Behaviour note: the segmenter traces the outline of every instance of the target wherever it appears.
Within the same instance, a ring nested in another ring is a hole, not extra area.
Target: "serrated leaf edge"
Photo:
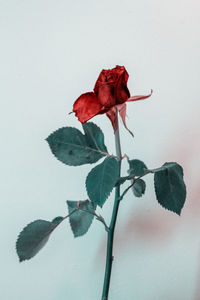
[[[42,251],[43,246],[40,250],[34,255],[29,258],[20,258],[17,247],[18,247],[18,245],[21,235],[25,230],[29,226],[34,223],[38,221],[45,221],[50,223],[56,226],[42,239],[41,240],[41,241],[47,237],[50,237],[51,234],[56,228],[63,220],[60,223],[56,224],[52,223],[51,221],[47,221],[42,219],[38,219],[36,220],[35,220],[27,224],[21,231],[18,235],[17,240],[15,246],[16,251],[20,262],[27,260],[29,260],[35,256],[38,252],[40,252],[41,249]],[[49,238],[48,238],[45,244],[46,244]]]
[[[74,237],[75,238],[84,236],[88,231],[90,228],[93,222],[94,218],[94,215],[91,221],[90,225],[85,233],[81,235],[76,235],[73,230],[72,227],[71,219],[69,215],[69,221],[70,227]],[[67,204],[69,214],[70,213],[69,210],[68,203],[68,199],[66,202]],[[83,201],[87,201],[85,200],[80,200]],[[78,201],[73,201],[76,202],[80,202]],[[91,203],[93,202],[89,200]],[[88,213],[86,211],[83,212]]]
[[[92,126],[96,127],[100,132],[103,136],[103,143],[105,147],[106,151],[107,154],[107,148],[105,144],[104,134],[100,127],[95,124],[96,123],[91,122],[87,122],[83,124],[82,125],[85,135],[86,137],[86,132],[84,128],[84,125],[88,124],[92,124]],[[91,133],[91,136],[98,150],[97,151],[101,153],[103,152],[98,146],[95,139],[94,138],[94,137]]]
[[[86,164],[86,163],[83,163],[79,165],[67,164],[61,160],[57,158],[55,154],[52,150],[50,146],[50,144],[48,140],[48,138],[59,130],[67,128],[74,129],[75,129],[80,132],[83,136],[84,137],[86,136],[78,129],[74,127],[68,126],[66,127],[61,127],[54,131],[49,134],[47,138],[45,138],[45,140],[48,144],[51,152],[58,161],[61,162],[66,165],[76,167]],[[107,155],[109,155],[109,153],[105,153],[99,150],[86,146],[85,149],[88,149],[90,151],[96,152],[102,155],[103,156],[94,162],[87,162],[88,165],[89,164],[93,164],[95,163]],[[75,144],[74,145],[74,146],[79,147],[79,145]],[[80,144],[80,147],[81,148],[84,148],[82,147],[81,146]],[[105,145],[106,149],[108,148]]]
[[[90,173],[95,167],[99,166],[99,165],[104,163],[106,159],[112,159],[111,157],[106,157],[103,162],[102,162],[98,165],[95,166],[88,174],[85,181],[85,187],[89,198],[91,202],[96,204],[97,205],[102,208],[105,202],[108,198],[112,192],[114,187],[115,187],[116,182],[115,185],[114,183],[112,190],[108,193],[107,194],[106,198],[103,204],[101,205],[91,200],[88,193],[87,184],[87,179]],[[117,159],[113,158],[114,159],[116,160]]]
[[[184,203],[183,205],[179,212],[172,210],[168,209],[168,208],[163,206],[159,201],[157,198],[157,189],[155,183],[155,175],[156,173],[164,171],[165,170],[158,170],[160,171],[156,171],[154,175],[154,187],[156,195],[156,199],[160,206],[166,210],[170,211],[171,212],[175,213],[180,216],[181,214],[181,212],[184,206]],[[182,171],[182,180],[184,176],[184,171],[182,167],[182,166],[175,162],[169,162],[172,163],[176,164],[181,167]],[[186,195],[185,198],[186,200],[187,192],[186,186],[184,181],[184,180],[183,180],[185,188]],[[162,167],[165,163],[160,167],[161,169]],[[166,169],[168,169],[167,166]]]

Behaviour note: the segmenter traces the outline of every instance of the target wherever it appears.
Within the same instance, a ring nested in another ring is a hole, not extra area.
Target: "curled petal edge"
[[[136,101],[141,100],[148,98],[152,95],[153,91],[152,89],[151,92],[151,93],[147,95],[141,95],[133,96],[127,99],[126,102]]]

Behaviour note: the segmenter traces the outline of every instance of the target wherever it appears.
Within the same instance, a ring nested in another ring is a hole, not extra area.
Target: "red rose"
[[[97,80],[94,88],[94,92],[89,92],[81,95],[75,102],[73,106],[73,111],[78,118],[81,123],[84,123],[96,115],[106,113],[112,123],[114,130],[117,130],[115,123],[116,110],[118,110],[121,117],[126,128],[125,118],[126,116],[126,102],[131,101],[135,101],[143,99],[148,98],[152,93],[146,96],[138,96],[130,97],[130,93],[127,87],[127,82],[129,76],[124,66],[116,66],[115,68],[106,70],[102,70]]]
[[[129,89],[128,91],[127,85],[127,81],[129,76],[125,68],[124,67],[116,66],[117,67],[110,70],[102,70],[98,78],[94,88],[94,92],[98,99],[101,105],[109,108],[118,104],[124,103],[130,96]]]

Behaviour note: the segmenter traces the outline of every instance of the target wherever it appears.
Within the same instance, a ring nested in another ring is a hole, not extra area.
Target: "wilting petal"
[[[78,119],[81,123],[84,123],[96,115],[102,110],[102,106],[99,102],[96,96],[93,92],[87,92],[89,93],[82,94],[75,102],[73,106],[73,111]]]
[[[127,102],[134,101],[142,100],[147,98],[151,96],[153,92],[153,90],[150,91],[152,92],[148,95],[143,95],[133,96],[127,99]]]
[[[114,130],[115,132],[118,128],[117,115],[117,111],[115,107],[113,107],[107,111],[106,114],[107,116],[110,120],[112,124]]]
[[[123,122],[124,126],[129,133],[134,137],[133,133],[127,128],[126,121],[126,103],[122,103],[124,104],[120,104],[116,106],[118,111],[119,111],[119,114]]]

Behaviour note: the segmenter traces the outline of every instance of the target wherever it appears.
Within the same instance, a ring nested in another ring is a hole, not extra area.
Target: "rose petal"
[[[120,104],[116,106],[119,112],[119,114],[123,122],[124,126],[129,133],[134,137],[133,133],[129,130],[126,124],[126,103],[122,103],[124,104]]]
[[[147,95],[143,95],[133,96],[127,99],[127,102],[134,101],[142,100],[147,98],[151,96],[153,92],[153,90],[151,90],[151,93]]]
[[[124,103],[130,96],[129,89],[128,91],[127,85],[127,81],[129,76],[124,66],[119,66],[118,64],[115,68],[106,70],[102,70],[95,84],[94,91],[100,103],[104,106],[108,108],[110,108],[115,105]]]
[[[97,92],[95,93],[97,97],[100,104],[105,107],[109,108],[115,105],[116,104],[114,90],[115,92],[115,87],[113,83],[111,82],[112,83],[107,82],[109,83],[104,83],[99,85]]]
[[[115,89],[116,104],[121,104],[125,102],[130,97],[130,93],[127,86],[127,83],[129,76],[125,68],[124,67],[116,66],[116,72],[118,72],[118,78]]]
[[[115,65],[117,66],[111,70],[113,71],[113,72],[119,76],[117,77],[121,77],[123,74],[123,80],[125,85],[126,85],[129,77],[129,75],[124,66]]]
[[[115,94],[116,99],[116,103],[118,104],[122,104],[128,100],[130,96],[130,93],[127,87],[127,86],[122,84],[122,80],[120,79],[118,82],[118,83],[115,90],[116,92],[116,96]]]
[[[102,110],[102,106],[99,102],[96,96],[93,92],[87,92],[89,93],[82,94],[75,102],[73,106],[73,111],[78,119],[81,123],[84,123],[96,115]]]
[[[117,120],[116,115],[117,112],[115,107],[112,107],[112,108],[108,110],[106,114],[107,116],[110,120],[112,124],[114,130],[115,132],[118,128],[118,124]]]

